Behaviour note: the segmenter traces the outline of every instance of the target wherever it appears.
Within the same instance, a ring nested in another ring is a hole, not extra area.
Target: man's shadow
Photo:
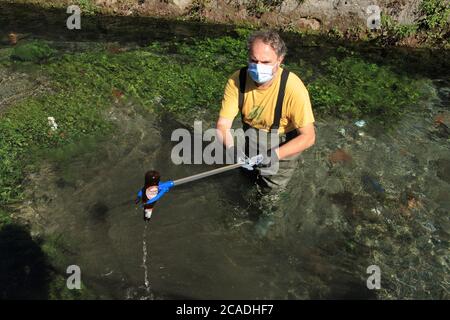
[[[10,224],[0,228],[0,299],[48,299],[49,291],[48,284],[50,280],[51,267],[45,254],[38,243],[33,240],[28,230],[23,226],[15,224]]]

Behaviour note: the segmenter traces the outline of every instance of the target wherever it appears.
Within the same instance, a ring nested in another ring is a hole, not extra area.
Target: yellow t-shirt
[[[246,87],[242,112],[244,116],[244,122],[255,128],[260,129],[265,131],[269,131],[273,121],[274,115],[281,79],[282,68],[280,67],[277,72],[275,79],[271,86],[265,89],[259,89],[247,73]],[[283,103],[281,120],[280,121],[279,134],[285,133],[295,129],[300,128],[315,121],[308,92],[303,83],[298,76],[290,72],[286,86],[285,95]],[[224,95],[220,112],[220,116],[229,119],[234,119],[239,112],[238,100],[239,90],[239,69],[229,78],[225,88]]]

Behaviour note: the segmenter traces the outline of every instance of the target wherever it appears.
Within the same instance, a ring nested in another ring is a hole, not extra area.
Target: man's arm
[[[314,145],[315,141],[315,128],[313,122],[302,127],[297,129],[297,130],[300,135],[290,141],[282,146],[276,149],[277,154],[279,159],[283,159],[291,156],[301,152]]]
[[[230,131],[231,127],[232,127],[233,119],[223,118],[225,117],[219,117],[219,118],[216,125],[217,134],[220,141],[224,144],[225,148],[226,148],[230,147],[234,145],[234,141]]]

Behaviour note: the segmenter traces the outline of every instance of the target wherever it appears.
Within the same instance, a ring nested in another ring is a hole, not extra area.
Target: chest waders
[[[269,175],[264,174],[264,168],[259,168],[255,170],[248,172],[244,169],[245,174],[250,175],[262,187],[267,191],[278,190],[286,187],[293,174],[298,162],[299,154],[280,160],[279,161],[277,173]],[[241,120],[243,125],[243,129],[246,133],[246,146],[245,150],[247,155],[261,153],[262,149],[270,148],[270,141],[267,140],[268,135],[265,131],[252,127],[244,121],[243,107],[244,103],[247,72],[248,67],[244,67],[240,69],[239,78],[239,93],[238,97],[239,109],[241,113]],[[289,70],[283,69],[275,108],[273,121],[269,131],[278,135],[278,145],[280,146],[288,142],[299,135],[296,129],[286,133],[279,135],[278,131],[281,119],[286,86],[289,75]],[[252,150],[255,146],[257,150]],[[261,137],[266,137],[265,139]]]

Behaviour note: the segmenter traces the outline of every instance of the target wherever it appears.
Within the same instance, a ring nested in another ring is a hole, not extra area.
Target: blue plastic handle
[[[158,194],[154,197],[153,198],[148,200],[146,203],[141,205],[142,206],[146,205],[151,204],[157,201],[174,186],[174,182],[172,181],[167,181],[163,182],[159,182],[158,187]],[[141,197],[142,199],[142,188],[138,193],[137,197],[140,199]]]

